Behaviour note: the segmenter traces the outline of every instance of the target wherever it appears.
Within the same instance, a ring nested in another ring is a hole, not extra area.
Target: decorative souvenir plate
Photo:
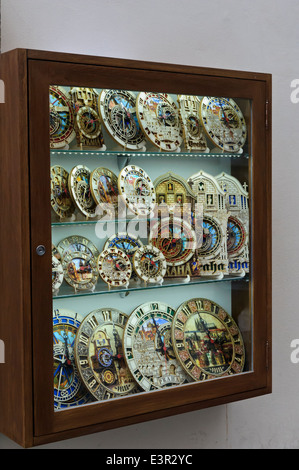
[[[61,166],[56,165],[51,167],[51,205],[56,215],[57,215],[62,219],[71,217],[75,210],[75,207],[72,200],[68,187],[68,183],[69,173]]]
[[[101,92],[99,99],[99,108],[104,125],[109,133],[115,141],[126,149],[133,150],[143,149],[145,145],[145,139],[136,116],[136,97],[133,92],[122,90],[110,90],[106,89]]]
[[[141,127],[148,140],[162,151],[175,151],[179,150],[183,140],[183,133],[179,118],[178,109],[173,99],[169,94],[163,93],[140,92],[137,98],[137,116]]]
[[[145,171],[136,165],[128,165],[121,170],[118,180],[118,185],[119,191],[123,198],[128,208],[136,215],[145,216],[149,215],[155,206],[156,200],[155,190],[151,179]]]
[[[50,110],[50,148],[62,148],[68,145],[76,136],[74,128],[74,113],[70,101],[64,88],[56,86],[50,86],[49,92]]]
[[[230,152],[239,152],[246,142],[247,132],[246,123],[243,115],[237,103],[232,98],[203,97],[200,105],[201,119],[205,130],[214,144],[215,145],[225,151]]]
[[[201,298],[193,298],[181,304],[175,314],[172,326],[172,338],[174,350],[183,368],[194,380],[203,380],[226,375],[231,375],[239,373],[243,371],[245,358],[245,351],[241,334],[237,325],[232,317],[219,305],[209,299]]]
[[[75,363],[74,348],[75,338],[82,319],[80,315],[70,310],[62,309],[55,309],[53,312],[53,347],[54,369],[54,408],[58,410],[87,403],[91,400],[91,396],[85,387],[82,382]]]
[[[76,337],[75,350],[77,364],[80,374],[85,385],[92,395],[98,400],[135,393],[138,391],[138,387],[127,366],[124,359],[122,339],[125,325],[128,317],[125,313],[113,308],[101,308],[91,312],[85,317],[80,326]]]
[[[173,350],[171,339],[171,326],[175,311],[172,307],[162,302],[149,302],[141,305],[131,313],[126,324],[124,332],[124,350],[126,361],[131,372],[136,381],[142,389],[146,391],[160,389],[172,385],[178,385],[187,381],[187,375],[182,368],[177,360]]]

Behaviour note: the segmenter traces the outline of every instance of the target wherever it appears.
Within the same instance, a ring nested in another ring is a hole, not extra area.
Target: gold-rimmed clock
[[[188,151],[207,152],[209,151],[205,134],[202,124],[200,120],[200,100],[197,96],[189,95],[183,95],[179,94],[177,98],[179,106],[179,113],[183,130],[184,139],[185,147]]]
[[[93,218],[97,217],[96,209],[97,205],[92,196],[90,185],[90,178],[91,172],[89,168],[85,165],[80,164],[72,168],[69,175],[68,185],[70,193],[72,197],[74,203],[78,209],[81,214],[88,218]]]
[[[183,133],[179,117],[178,108],[173,98],[170,94],[164,93],[140,92],[137,97],[137,114],[138,120],[143,131],[149,142],[162,151],[180,151],[183,139]]]
[[[51,206],[55,214],[61,219],[70,218],[73,214],[75,210],[75,206],[71,197],[68,186],[68,182],[69,174],[62,166],[58,165],[52,166],[50,171],[51,183]]]
[[[68,148],[70,143],[74,140],[76,136],[74,128],[75,123],[74,120],[74,114],[70,99],[66,90],[60,86],[50,86],[49,91],[50,136],[50,148],[55,149]]]

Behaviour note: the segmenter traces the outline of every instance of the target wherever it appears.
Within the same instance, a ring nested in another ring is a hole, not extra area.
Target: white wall
[[[290,82],[299,76],[299,30],[298,26],[299,4],[298,0],[215,0],[211,1],[189,0],[91,0],[87,2],[76,0],[2,0],[2,52],[19,47],[165,62],[273,73],[273,394],[263,397],[97,434],[48,445],[44,448],[192,448],[299,448],[299,366],[290,361],[290,341],[299,336],[298,290],[299,272],[296,265],[298,261],[298,223],[299,117],[299,104],[293,104],[290,99]],[[0,449],[17,447],[12,442],[0,435]]]

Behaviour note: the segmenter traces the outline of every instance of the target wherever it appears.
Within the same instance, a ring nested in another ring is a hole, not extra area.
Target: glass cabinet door
[[[44,184],[51,187],[51,217],[54,411],[58,413],[78,407],[123,399],[133,395],[151,394],[179,387],[180,393],[186,388],[208,381],[230,381],[231,377],[253,371],[252,313],[252,257],[251,234],[252,100],[248,98],[196,95],[167,92],[167,84],[162,84],[159,93],[145,90],[102,88],[100,79],[97,87],[91,88],[75,81],[68,86],[52,82],[49,88],[50,147],[50,176]]]

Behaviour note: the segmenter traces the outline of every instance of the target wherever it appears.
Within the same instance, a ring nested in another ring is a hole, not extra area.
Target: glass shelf
[[[51,149],[50,151],[51,155],[55,155],[72,156],[85,155],[99,157],[112,157],[125,158],[156,157],[177,157],[200,158],[218,158],[222,157],[227,158],[242,158],[249,159],[250,155],[247,153],[225,153],[220,151],[206,153],[192,152],[173,152],[151,151],[137,151],[131,152],[123,150],[124,151],[101,151],[86,149]]]
[[[145,285],[142,281],[139,282],[131,279],[128,288],[120,287],[118,288],[114,287],[109,289],[108,285],[99,279],[94,291],[83,291],[85,290],[76,291],[70,286],[65,283],[60,287],[59,292],[53,294],[53,299],[59,299],[94,295],[111,294],[119,293],[123,297],[127,296],[130,292],[153,289],[157,289],[171,287],[179,287],[189,285],[197,285],[209,283],[219,283],[235,281],[242,281],[249,282],[249,275],[242,276],[228,275],[220,279],[214,278],[206,278],[202,277],[196,278],[190,278],[189,282],[186,278],[167,278],[160,284],[149,284]]]

